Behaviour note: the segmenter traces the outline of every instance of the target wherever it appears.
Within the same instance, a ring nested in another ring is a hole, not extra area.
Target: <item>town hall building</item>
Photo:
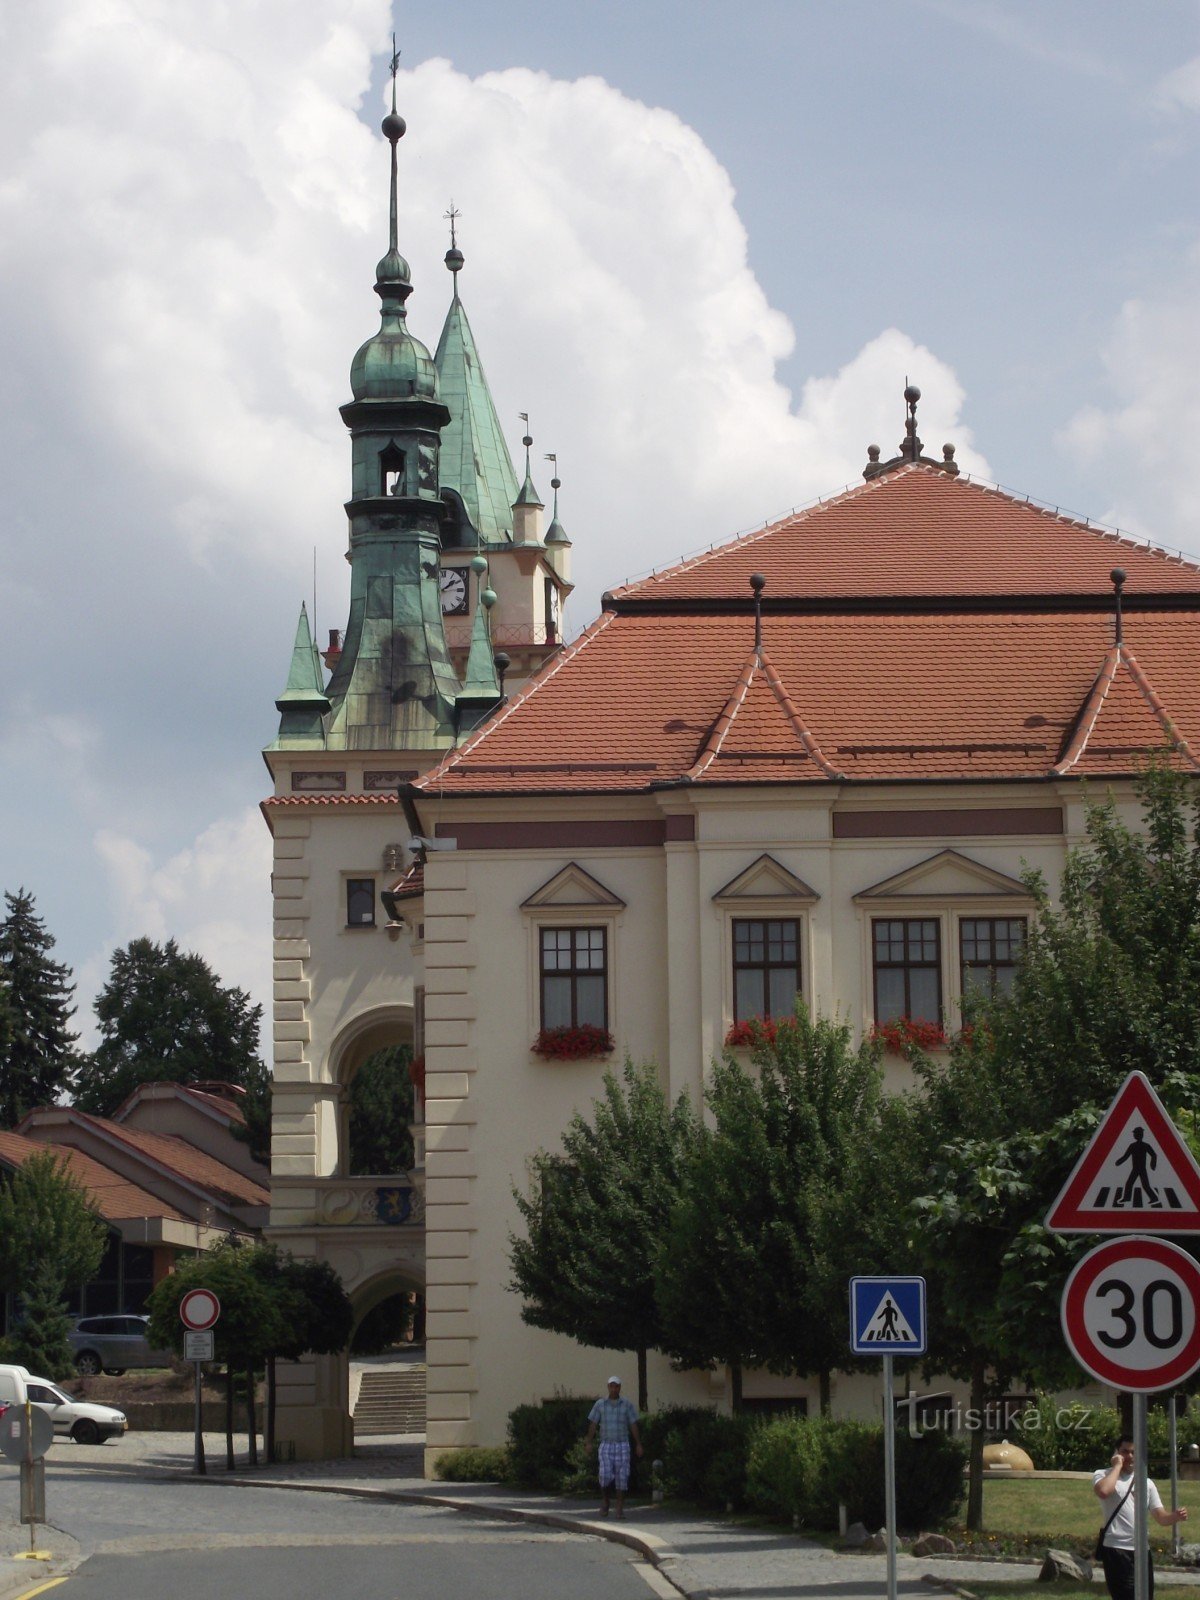
[[[393,112],[383,122],[392,160],[390,248],[376,269],[381,328],[355,355],[343,418],[351,438],[349,621],[321,656],[302,612],[268,763],[274,787],[263,808],[274,838],[275,974],[271,1236],[337,1267],[360,1316],[398,1289],[423,1291],[427,1302],[427,1462],[444,1448],[501,1443],[512,1406],[561,1392],[591,1392],[620,1358],[525,1326],[509,1284],[508,1245],[530,1154],[557,1146],[570,1115],[599,1096],[604,1071],[625,1058],[656,1064],[665,1090],[700,1097],[710,1065],[748,1020],[795,1004],[851,1019],[856,1032],[921,1024],[928,1043],[957,1028],[971,986],[1008,982],[1034,909],[1022,876],[1031,867],[1053,882],[1082,831],[1087,783],[1135,815],[1133,781],[1155,751],[1200,772],[1200,566],[960,475],[951,445],[928,456],[917,434],[918,390],[905,390],[904,439],[892,458],[871,446],[860,486],[603,598],[602,614],[569,645],[560,636],[571,549],[555,514],[546,527],[526,448],[523,481],[513,467],[457,286],[463,258],[452,240],[453,300],[434,356],[408,330],[409,267],[397,250],[396,159],[404,122]],[[350,1175],[347,1094],[358,1066],[378,1048],[410,1042],[424,1068],[412,1173]],[[277,1434],[302,1456],[343,1455],[352,1447],[346,1356],[296,1363],[282,1380]],[[680,1372],[651,1356],[654,1399],[729,1403],[729,1374]],[[745,1374],[748,1400],[814,1400],[806,1380]],[[869,1378],[834,1376],[834,1408],[868,1414],[879,1402]],[[563,1059],[554,1042],[582,1032],[593,1053]],[[894,1084],[908,1071],[899,1053],[887,1059]]]

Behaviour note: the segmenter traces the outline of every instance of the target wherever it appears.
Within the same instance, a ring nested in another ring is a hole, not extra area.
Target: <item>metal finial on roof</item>
[[[551,480],[551,486],[553,493],[553,503],[551,521],[543,540],[547,546],[567,545],[571,543],[559,520],[558,511],[558,491],[561,486],[561,480],[558,474],[556,453],[547,453],[544,459],[551,463],[554,475]]]
[[[762,593],[766,584],[766,578],[761,574],[755,573],[750,576],[749,582],[754,596],[755,620],[755,639],[754,646],[756,654],[761,656],[762,644]]]
[[[1118,647],[1123,644],[1123,624],[1122,595],[1123,587],[1127,580],[1127,574],[1123,569],[1115,568],[1109,574],[1114,587],[1115,597],[1115,642]]]
[[[394,33],[392,39],[393,49],[390,64],[391,80],[391,110],[383,120],[381,128],[391,147],[390,219],[389,224],[389,253],[397,253],[397,143],[406,133],[406,122],[396,111],[396,80],[400,57]]]
[[[922,443],[917,435],[916,406],[921,397],[921,390],[915,385],[910,384],[907,379],[904,391],[904,398],[907,404],[906,429],[906,436],[900,447],[900,453],[906,459],[912,462],[917,461],[921,453]]]
[[[498,679],[501,696],[504,697],[504,690],[505,676],[511,663],[511,659],[507,652],[499,651],[494,655],[493,660]]]
[[[454,296],[457,300],[458,293],[457,284],[457,276],[464,263],[464,255],[457,246],[456,235],[456,223],[461,214],[456,208],[451,198],[450,207],[443,217],[450,222],[451,244],[443,259],[447,268],[453,274]]]
[[[529,453],[533,443],[533,439],[529,431],[529,413],[518,413],[519,417],[525,424],[525,432],[522,439],[522,443],[525,449],[525,471],[526,479],[529,480],[531,475]]]

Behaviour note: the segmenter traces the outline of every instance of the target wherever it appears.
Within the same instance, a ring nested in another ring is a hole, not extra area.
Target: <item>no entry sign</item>
[[[1176,1386],[1200,1366],[1200,1265],[1180,1247],[1162,1239],[1134,1236],[1108,1240],[1089,1252],[1074,1268],[1065,1287],[1061,1309],[1062,1325],[1068,1346],[1081,1367],[1101,1382],[1136,1393],[1150,1393]]]
[[[186,1328],[192,1331],[202,1331],[212,1328],[220,1317],[220,1303],[218,1298],[213,1292],[203,1289],[194,1289],[189,1291],[182,1297],[179,1308],[181,1320]]]

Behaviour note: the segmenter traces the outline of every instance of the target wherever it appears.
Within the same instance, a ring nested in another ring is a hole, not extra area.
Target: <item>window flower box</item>
[[[610,1031],[595,1025],[585,1024],[541,1029],[532,1044],[532,1052],[546,1060],[581,1060],[610,1054],[616,1046]]]
[[[745,1019],[734,1023],[726,1034],[724,1043],[727,1048],[752,1048],[760,1044],[773,1045],[781,1034],[795,1026],[794,1019],[787,1017],[777,1019],[769,1015]]]
[[[920,1019],[901,1017],[885,1023],[875,1023],[870,1034],[872,1042],[881,1042],[888,1051],[898,1054],[906,1054],[913,1049],[926,1051],[944,1048],[950,1043],[943,1024]]]

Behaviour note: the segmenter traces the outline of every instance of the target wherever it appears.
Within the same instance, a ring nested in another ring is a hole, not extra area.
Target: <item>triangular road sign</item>
[[[1057,1233],[1200,1233],[1200,1169],[1145,1075],[1136,1070],[1125,1080],[1047,1216],[1044,1226]]]
[[[862,1344],[882,1343],[892,1345],[909,1344],[916,1346],[919,1342],[914,1331],[890,1291],[884,1293],[875,1309],[868,1319],[860,1337]]]

